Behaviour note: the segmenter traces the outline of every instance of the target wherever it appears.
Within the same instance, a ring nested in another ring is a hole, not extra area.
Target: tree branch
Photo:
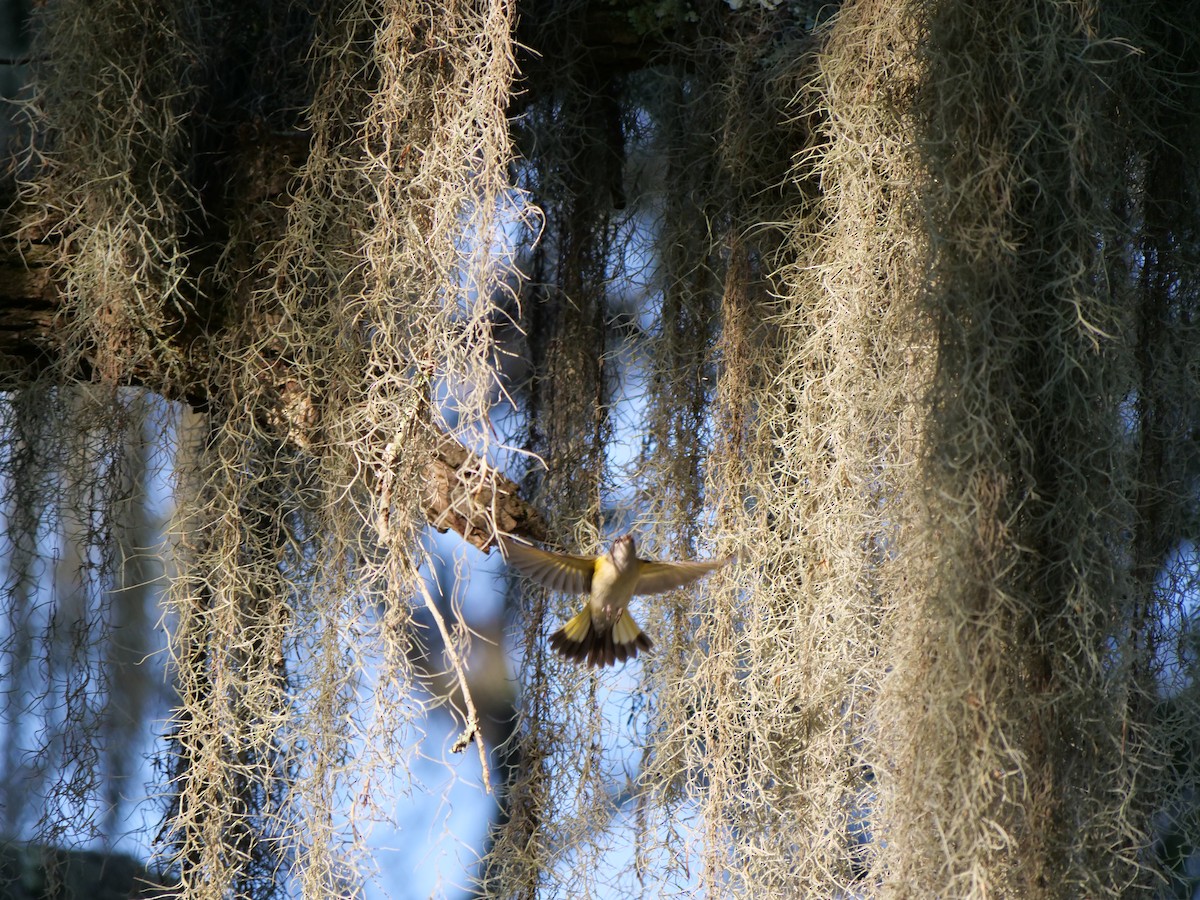
[[[426,491],[422,506],[427,521],[441,532],[453,530],[482,550],[493,544],[492,515],[499,530],[543,541],[547,537],[543,517],[521,497],[519,487],[450,435],[442,434],[431,451],[426,470]],[[14,237],[0,237],[0,378],[12,385],[27,383],[54,366],[59,356],[56,322],[61,300],[51,267],[57,251],[50,245],[25,245],[23,256]],[[294,419],[308,415],[312,399],[299,395],[303,386],[283,376],[269,393],[274,403],[262,411],[264,427],[287,441],[306,430]],[[152,373],[131,385],[146,388],[167,398],[201,409],[218,404],[220,399],[196,394],[204,382],[194,345],[179,357],[189,359],[197,370],[195,377],[182,379],[188,384],[188,396],[172,394],[171,387],[153,383]],[[93,374],[85,357],[78,372],[64,374],[82,381],[91,381]],[[194,329],[181,328],[180,335],[189,334]]]

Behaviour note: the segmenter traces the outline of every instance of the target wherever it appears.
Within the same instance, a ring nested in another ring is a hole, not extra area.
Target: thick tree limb
[[[540,514],[521,497],[519,487],[450,435],[442,435],[430,454],[426,472],[426,491],[422,506],[427,521],[441,532],[454,530],[479,549],[486,549],[493,543],[491,516],[500,530],[538,540],[546,539],[545,524]],[[56,319],[61,299],[51,271],[54,249],[43,244],[26,248],[22,257],[13,238],[0,238],[0,380],[14,387],[37,376],[57,362]],[[264,427],[286,439],[306,431],[296,421],[310,414],[311,399],[300,395],[303,387],[281,373],[278,382],[265,392],[272,402],[263,411]],[[220,399],[196,395],[196,386],[205,383],[198,370],[194,378],[184,379],[190,385],[187,396],[171,395],[169,388],[148,381],[138,384],[170,399],[204,409]],[[93,377],[84,358],[79,372],[67,374],[85,381]],[[195,344],[181,357],[196,360]]]

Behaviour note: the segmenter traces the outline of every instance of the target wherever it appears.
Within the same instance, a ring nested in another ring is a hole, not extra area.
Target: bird
[[[597,556],[580,556],[543,550],[502,535],[499,540],[502,555],[511,567],[547,588],[567,593],[589,593],[581,610],[549,637],[550,647],[567,659],[601,668],[636,657],[640,650],[648,651],[654,644],[628,612],[629,601],[636,594],[652,594],[684,586],[729,563],[733,556],[712,560],[659,562],[637,558],[634,536],[627,534],[613,541],[608,553]]]

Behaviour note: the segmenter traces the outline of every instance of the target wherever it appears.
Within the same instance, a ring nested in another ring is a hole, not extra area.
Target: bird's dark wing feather
[[[641,561],[635,594],[649,594],[661,592],[684,586],[729,563],[734,557],[728,556],[718,560],[662,562]]]
[[[506,537],[500,537],[501,551],[509,565],[526,576],[555,591],[578,594],[590,591],[595,562],[594,558],[549,552],[518,542]]]

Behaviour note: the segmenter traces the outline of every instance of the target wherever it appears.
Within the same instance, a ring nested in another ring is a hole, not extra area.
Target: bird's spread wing
[[[578,594],[590,591],[595,562],[594,557],[585,557],[545,551],[501,536],[500,543],[502,553],[509,564],[524,575],[555,591]]]
[[[660,562],[640,561],[639,576],[635,590],[635,594],[648,594],[661,592],[684,586],[725,565],[733,559],[731,555],[718,560],[698,561]]]

